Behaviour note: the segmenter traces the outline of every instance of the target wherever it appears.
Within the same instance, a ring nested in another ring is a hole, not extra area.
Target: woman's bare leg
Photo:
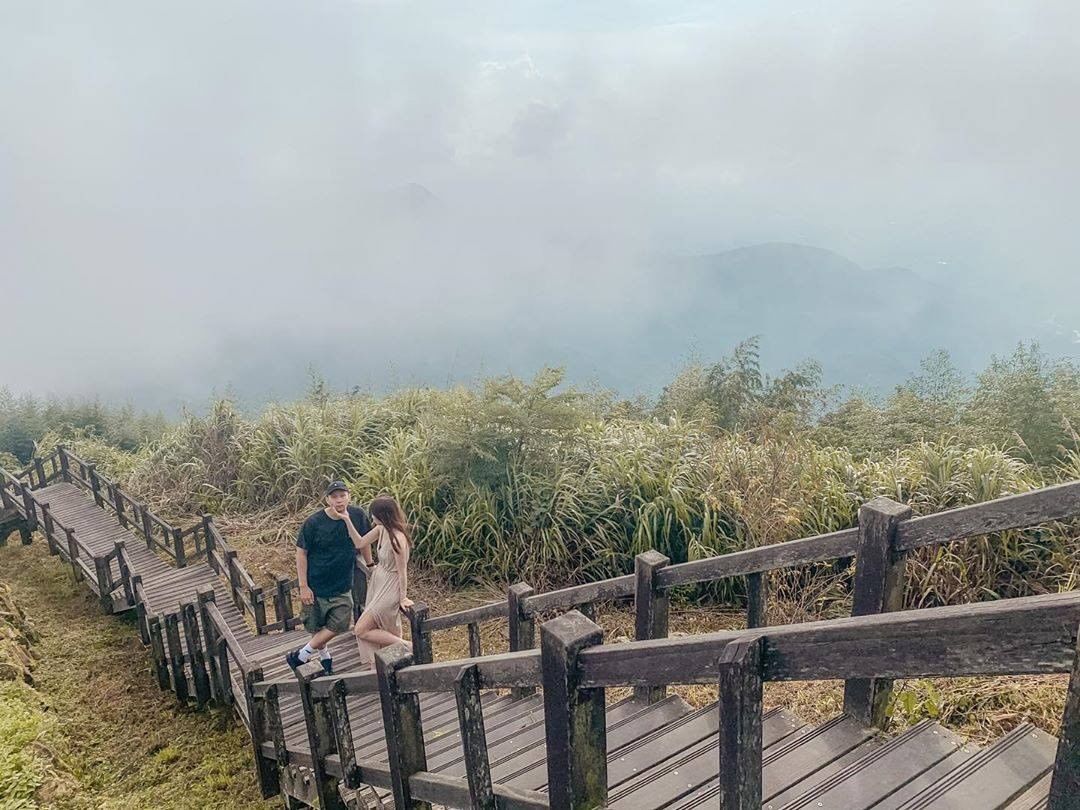
[[[354,633],[358,641],[367,643],[380,648],[396,644],[402,644],[411,648],[408,642],[390,632],[376,627],[374,618],[370,615],[361,614],[360,618],[354,626]],[[363,656],[363,649],[361,645],[361,653]]]

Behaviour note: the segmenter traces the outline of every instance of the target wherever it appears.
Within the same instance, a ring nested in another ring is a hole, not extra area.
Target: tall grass
[[[379,399],[360,397],[327,398],[271,407],[253,420],[220,402],[205,417],[188,419],[140,454],[126,457],[126,480],[157,507],[180,514],[206,509],[236,515],[267,513],[266,519],[294,526],[299,514],[316,506],[325,481],[340,476],[352,484],[355,498],[364,503],[382,491],[395,494],[416,526],[414,559],[452,583],[501,583],[520,578],[539,586],[561,585],[631,572],[635,553],[654,547],[676,562],[852,527],[860,504],[879,494],[898,499],[925,513],[1023,491],[1080,473],[1076,452],[1054,470],[1039,469],[1002,448],[964,445],[956,441],[918,441],[887,453],[868,454],[816,443],[808,434],[768,433],[752,436],[723,432],[701,420],[626,418],[588,398],[555,395],[551,379],[512,388],[490,386],[482,390],[410,391]],[[916,553],[910,567],[908,603],[925,605],[1056,590],[1078,582],[1077,527],[1054,525]],[[833,566],[774,578],[774,586],[793,600],[838,598],[844,589]],[[740,581],[710,588],[716,598],[737,597]],[[273,533],[281,543],[292,530]]]

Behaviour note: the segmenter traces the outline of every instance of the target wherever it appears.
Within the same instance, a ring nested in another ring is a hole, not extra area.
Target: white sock
[[[311,647],[309,642],[300,651],[298,656],[301,663],[307,663],[312,656],[316,653],[315,649]]]
[[[321,654],[321,659],[325,661],[332,661],[332,654],[330,650],[328,645],[322,649]]]

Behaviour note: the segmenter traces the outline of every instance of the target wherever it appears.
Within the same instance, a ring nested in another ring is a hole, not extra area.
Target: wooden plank
[[[1060,730],[1050,791],[1049,810],[1077,810],[1080,806],[1080,640],[1078,640],[1073,663]]]
[[[263,755],[262,743],[273,740],[273,722],[269,715],[271,708],[268,700],[254,697],[252,687],[255,682],[262,679],[262,669],[254,668],[244,675],[244,691],[248,717],[249,733],[252,743],[256,774],[263,798],[271,798],[281,792],[278,764]],[[280,716],[280,710],[275,701],[274,711]]]
[[[533,588],[526,583],[521,582],[513,585],[507,590],[509,647],[511,652],[517,652],[532,649],[535,645],[535,623],[532,615],[526,612],[525,602],[533,592]],[[531,687],[515,687],[512,691],[512,697],[519,699],[533,694],[535,690]]]
[[[719,661],[719,702],[720,720],[719,743],[720,805],[725,810],[760,810],[762,802],[762,719],[763,683],[761,674],[763,645],[761,637],[737,639],[723,649]]]
[[[496,810],[496,801],[491,778],[480,690],[480,678],[477,666],[473,664],[461,668],[455,683],[455,694],[462,747],[467,770],[469,805],[474,810]]]
[[[188,658],[191,668],[197,707],[202,709],[210,700],[210,684],[203,647],[200,643],[200,634],[194,604],[189,601],[181,604],[180,611],[183,627]]]
[[[877,498],[859,508],[859,543],[853,588],[852,616],[860,616],[900,610],[903,606],[905,553],[896,550],[896,532],[901,522],[910,516],[911,508],[887,498]],[[866,725],[883,728],[886,718],[886,709],[893,687],[887,679],[873,678],[849,680],[845,685],[844,698],[844,711]]]
[[[635,575],[627,575],[533,595],[531,591],[521,598],[524,614],[529,615],[578,606],[598,601],[626,598],[634,596],[636,580]]]
[[[393,781],[394,805],[397,810],[430,810],[430,804],[414,798],[411,793],[410,779],[413,775],[427,770],[426,756],[418,695],[400,691],[397,681],[398,673],[412,663],[411,653],[399,644],[378,651],[375,657],[376,669],[379,680],[382,711],[384,724],[387,754]]]
[[[543,692],[545,712],[545,731],[548,768],[548,792],[552,807],[561,810],[591,810],[605,805],[607,797],[606,725],[604,692],[602,688],[581,688],[579,658],[586,649],[602,644],[603,630],[575,610],[541,625],[541,651],[543,666]]]
[[[338,790],[338,779],[325,771],[325,758],[336,751],[336,742],[327,697],[314,695],[310,687],[313,680],[324,673],[319,661],[309,661],[296,670],[303,709],[303,714],[312,761],[313,776],[321,810],[345,810],[346,806]]]
[[[423,629],[423,624],[429,613],[428,606],[422,602],[416,602],[407,610],[406,615],[409,624],[413,653],[413,660],[418,664],[432,663],[433,657],[430,634]]]
[[[748,574],[746,579],[747,587],[747,627],[752,629],[766,626],[766,606],[768,586],[768,581],[765,574],[761,572]]]
[[[670,559],[656,551],[648,551],[635,557],[635,639],[641,641],[667,637],[669,628],[669,600],[667,592],[658,587],[658,573],[670,563]],[[635,697],[639,700],[650,703],[658,702],[666,697],[666,686],[635,687]]]
[[[908,520],[898,528],[897,547],[901,550],[910,550],[929,545],[946,543],[969,537],[1027,527],[1080,515],[1080,481],[1072,482]]]
[[[147,618],[148,631],[151,641],[151,649],[155,673],[159,687],[163,690],[168,690],[170,683],[169,673],[163,638],[163,634],[160,620],[158,616],[152,615]]]
[[[854,556],[858,547],[858,529],[847,529],[839,532],[764,546],[705,559],[669,566],[658,575],[659,587],[668,588],[701,582],[714,581],[730,577],[799,566],[816,562],[824,562]]]
[[[542,683],[539,650],[532,649],[514,653],[487,656],[476,660],[483,688],[534,688]],[[424,692],[451,691],[457,674],[462,666],[470,662],[470,658],[442,663],[412,666],[398,674],[398,684],[403,691],[415,693]],[[345,676],[347,683],[368,684],[363,675]]]
[[[478,657],[482,656],[481,638],[478,624],[474,623],[467,624],[467,629],[469,648],[469,654],[472,659]]]
[[[430,803],[448,807],[469,807],[471,802],[468,783],[463,779],[430,772],[422,772],[413,775],[410,779],[410,785],[414,796]],[[493,806],[499,810],[548,810],[549,804],[546,794],[533,791],[523,791],[502,785],[494,785],[493,790]]]
[[[942,676],[1058,673],[1071,671],[1080,614],[1080,590],[1062,593],[974,604],[915,610],[794,625],[774,626],[759,631],[766,639],[764,678],[768,680],[813,680],[877,676],[893,678]],[[582,685],[599,687],[669,683],[712,683],[718,677],[717,658],[722,648],[747,632],[743,630],[599,647],[581,652]]]
[[[452,628],[458,626],[507,617],[507,600],[502,600],[473,608],[439,616],[427,618],[424,623],[424,629],[429,632],[439,630]]]
[[[356,760],[353,732],[347,703],[348,693],[340,680],[335,680],[327,697],[327,703],[335,743],[334,748],[341,766],[339,775],[346,787],[350,789],[357,789],[363,782]]]

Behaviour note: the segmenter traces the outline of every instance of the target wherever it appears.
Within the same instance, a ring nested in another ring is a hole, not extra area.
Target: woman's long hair
[[[398,532],[404,535],[411,547],[411,536],[405,516],[400,506],[392,497],[385,495],[380,495],[371,502],[370,509],[373,518],[386,528],[390,534],[391,544],[396,555],[401,551],[397,537]]]

